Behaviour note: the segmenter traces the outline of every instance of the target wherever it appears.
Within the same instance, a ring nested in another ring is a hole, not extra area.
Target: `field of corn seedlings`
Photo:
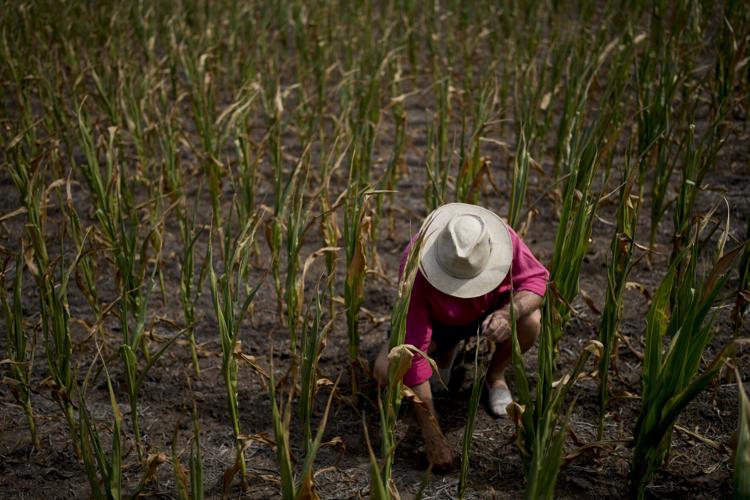
[[[169,498],[644,498],[750,498],[750,403],[741,383],[750,379],[750,317],[750,133],[748,126],[750,8],[741,0],[477,1],[436,0],[88,2],[43,0],[0,3],[0,330],[0,496],[7,498],[130,498],[141,495]],[[412,409],[400,380],[414,353],[403,343],[406,309],[417,263],[415,250],[399,278],[400,253],[432,209],[450,200],[481,204],[503,216],[552,272],[536,345],[522,357],[516,338],[509,380],[516,402],[507,419],[491,419],[482,408],[481,381],[489,344],[469,341],[458,360],[449,393],[435,397],[440,423],[461,462],[449,475],[430,475]],[[388,385],[379,389],[370,377],[370,362],[384,341],[392,346]]]

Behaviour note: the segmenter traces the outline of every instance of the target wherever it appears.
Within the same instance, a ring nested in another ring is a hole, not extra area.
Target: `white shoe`
[[[487,385],[488,397],[488,403],[489,411],[493,416],[500,417],[508,415],[506,408],[513,400],[510,391],[507,387],[500,387],[492,388]]]

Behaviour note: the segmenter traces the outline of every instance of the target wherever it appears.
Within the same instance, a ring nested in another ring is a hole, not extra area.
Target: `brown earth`
[[[47,375],[43,350],[36,346],[33,401],[44,449],[32,450],[23,413],[6,386],[0,387],[0,498],[86,498],[90,493],[82,465],[74,455],[63,417],[42,381]],[[648,490],[651,498],[718,498],[730,496],[731,459],[727,446],[737,423],[738,394],[734,379],[725,373],[681,414],[671,453]],[[620,344],[617,371],[611,378],[614,397],[606,422],[606,439],[621,442],[609,448],[586,452],[562,468],[556,491],[556,498],[627,498],[630,451],[628,444],[639,409],[641,340],[647,303],[639,291],[627,290],[621,332],[633,348]],[[316,464],[316,487],[323,498],[353,498],[369,495],[369,459],[362,428],[365,421],[378,451],[378,424],[375,385],[365,380],[362,395],[354,404],[348,399],[350,384],[343,313],[330,335],[320,363],[320,376],[341,380],[326,430],[326,441],[340,436],[342,443],[321,449]],[[207,497],[219,497],[222,490],[222,473],[233,464],[234,453],[224,388],[220,375],[220,347],[207,287],[198,303],[197,334],[201,347],[201,378],[191,381],[199,412]],[[393,208],[386,215],[395,219],[395,234],[381,227],[377,248],[384,276],[369,275],[365,307],[379,317],[390,315],[401,250],[425,215],[423,199],[424,113],[415,103],[409,110],[408,176],[401,180]],[[141,391],[141,422],[149,453],[170,453],[177,432],[176,449],[185,464],[189,453],[191,395],[185,380],[192,374],[188,346],[176,344],[151,371]],[[508,419],[494,419],[481,411],[476,425],[469,476],[469,498],[519,498],[525,489],[521,458],[514,443],[515,429]],[[733,238],[741,240],[750,208],[750,151],[746,124],[737,119],[715,169],[709,175],[697,209],[704,210],[724,197],[731,213]],[[243,349],[267,368],[272,347],[277,378],[282,376],[288,365],[288,332],[278,321],[272,283],[266,279],[242,334]],[[178,230],[172,225],[167,236],[167,255],[176,256],[165,260],[166,295],[154,295],[150,313],[153,345],[177,333],[183,322],[178,298]],[[606,280],[605,267],[612,231],[614,205],[602,205],[581,276],[581,288],[594,306],[601,308]],[[410,498],[418,489],[424,468],[422,445],[411,409],[405,405],[397,432],[402,439],[396,455],[395,479],[403,498]],[[550,260],[557,223],[551,199],[544,195],[550,179],[531,173],[529,198],[538,212],[524,240],[543,262]],[[243,492],[235,479],[230,497],[279,498],[278,470],[274,451],[267,445],[254,441],[245,452],[250,472],[249,489]],[[242,432],[272,434],[270,398],[256,376],[242,364],[239,396]],[[586,379],[576,385],[568,453],[596,439],[597,379]],[[576,314],[567,327],[558,358],[559,374],[569,367],[588,339],[596,338],[600,316],[580,298],[575,303]],[[458,454],[471,386],[470,363],[458,368],[468,372],[464,385],[437,399],[441,425]],[[671,213],[664,215],[655,256],[650,264],[641,257],[629,278],[653,291],[663,275],[670,248]],[[81,378],[93,358],[94,347],[78,320],[91,317],[85,299],[72,287],[70,297],[73,334],[77,342],[75,357]],[[734,269],[717,310],[716,334],[705,357],[708,362],[732,336],[728,316],[738,278]],[[105,382],[101,377],[88,390],[88,407],[102,429],[109,429],[111,414]],[[175,475],[168,462],[158,468],[155,480],[147,485],[143,494],[160,498],[176,498]],[[374,324],[362,316],[362,357],[371,359],[386,337],[387,321]],[[432,477],[423,498],[455,498],[458,473]],[[6,220],[0,228],[1,244],[11,251],[18,250],[23,221],[21,216]],[[5,170],[0,176],[0,214],[8,213],[19,206],[18,196]],[[502,215],[507,211],[505,173],[494,174],[501,196],[487,189],[482,202]],[[125,491],[131,491],[143,473],[129,440],[126,446]],[[33,282],[28,275],[24,286],[26,319],[31,326],[40,321]],[[109,364],[117,395],[127,421],[127,402],[121,365],[116,359]],[[116,297],[107,263],[101,262],[99,281],[104,302]],[[303,456],[301,432],[293,415],[291,443],[299,465]],[[487,147],[494,172],[504,172],[506,159],[501,151]],[[750,360],[746,351],[735,360],[745,380],[750,379]],[[264,243],[260,245],[261,258],[252,280],[258,280],[267,267]],[[331,388],[323,387],[317,395],[316,414],[320,415]],[[322,245],[314,231],[303,251],[303,258]],[[647,241],[648,207],[643,207],[639,241]],[[536,347],[525,357],[530,377],[535,380]],[[112,347],[119,334],[114,320],[107,323]],[[307,284],[308,299],[317,276],[322,268],[314,267]],[[391,125],[385,116],[379,136],[388,138]],[[387,158],[390,144],[384,140],[375,151]],[[52,223],[60,221],[60,211],[52,206],[48,214]],[[85,208],[85,193],[77,189],[76,200]],[[205,238],[199,242],[201,255],[205,250]],[[502,139],[509,131],[495,131]],[[268,182],[260,188],[269,194]],[[4,352],[5,335],[0,340]]]

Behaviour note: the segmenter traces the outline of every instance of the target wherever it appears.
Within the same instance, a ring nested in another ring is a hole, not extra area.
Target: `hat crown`
[[[479,216],[475,214],[457,214],[451,218],[450,222],[444,227],[436,242],[436,255],[438,263],[444,272],[456,278],[463,279],[470,279],[479,275],[485,268],[490,255],[491,245],[489,234],[485,221]]]

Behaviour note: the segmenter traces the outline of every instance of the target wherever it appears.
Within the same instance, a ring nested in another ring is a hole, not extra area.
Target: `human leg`
[[[488,387],[503,386],[507,387],[504,374],[507,367],[509,365],[512,353],[512,339],[509,339],[499,344],[498,344],[490,362],[487,372],[487,383]],[[540,310],[537,309],[529,314],[517,320],[517,334],[522,354],[526,352],[535,342],[540,330],[541,314]]]
[[[506,407],[513,401],[505,377],[505,371],[510,361],[512,354],[512,338],[498,344],[489,365],[486,378],[489,412],[496,416],[506,415]],[[539,309],[537,309],[517,321],[517,333],[522,353],[527,351],[534,343],[539,333],[541,316]]]

